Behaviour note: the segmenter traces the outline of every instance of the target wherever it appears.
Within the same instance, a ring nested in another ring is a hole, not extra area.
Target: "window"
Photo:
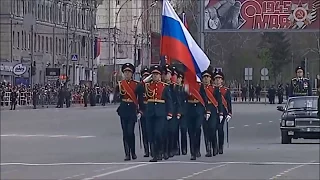
[[[20,46],[20,32],[17,32],[17,47],[19,50]]]
[[[40,51],[41,43],[40,35],[38,35],[38,51]]]
[[[59,39],[59,54],[61,54],[62,50],[62,46],[61,39]]]
[[[25,30],[24,35],[24,49],[27,49],[27,34]]]
[[[49,52],[52,52],[52,37],[50,37],[49,48]]]
[[[50,14],[49,12],[50,18],[50,22],[53,22],[54,23],[53,13],[54,14],[53,8],[54,10],[53,5],[51,5],[50,8]]]
[[[46,37],[46,42],[45,40],[46,46],[46,52],[50,51],[49,50],[49,44],[48,37]]]
[[[50,15],[50,10],[48,5],[46,5],[46,21],[51,22]]]
[[[22,15],[25,15],[26,13],[26,4],[25,0],[22,0]]]
[[[37,48],[36,49],[37,45],[37,36],[38,35],[34,34],[34,41],[33,39],[34,43],[33,47],[34,45],[33,49],[34,47],[33,51],[35,52]]]
[[[20,10],[21,6],[20,4],[21,4],[20,0],[18,0],[16,4],[17,14],[16,12],[17,16],[21,17],[19,16],[21,16],[21,8]]]
[[[28,33],[27,44],[27,49],[30,50],[31,44],[31,35],[32,34]]]
[[[15,36],[15,31],[13,31],[12,34],[12,46],[15,47],[16,47]]]
[[[55,45],[55,54],[59,53],[58,52],[58,38],[56,36]]]
[[[120,0],[116,0],[116,5],[120,5]]]
[[[65,54],[65,39],[62,39],[62,54]]]
[[[27,5],[28,7],[28,13],[32,13],[32,8],[30,0],[29,0],[27,4],[29,5]]]
[[[41,5],[42,11],[41,19],[44,21],[45,19],[45,5]]]
[[[39,3],[37,6],[37,19],[39,20],[41,17],[41,8]]]
[[[44,36],[42,36],[41,39],[41,51],[44,52]]]

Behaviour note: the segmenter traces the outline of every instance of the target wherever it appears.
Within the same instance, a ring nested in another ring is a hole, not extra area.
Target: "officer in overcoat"
[[[186,84],[186,89],[188,89],[189,90],[187,107],[186,115],[188,127],[188,130],[190,146],[191,160],[196,160],[196,158],[201,156],[200,151],[201,128],[201,127],[204,117],[204,116],[210,113],[206,111],[206,107],[208,103],[208,101],[204,88],[203,84],[201,82],[197,82],[194,84]]]
[[[153,157],[149,162],[156,162],[162,159],[161,150],[163,142],[163,134],[164,130],[163,129],[165,124],[172,119],[173,115],[173,106],[171,94],[169,85],[161,81],[161,75],[163,70],[160,66],[156,65],[149,68],[152,75],[152,81],[145,84],[145,92],[147,96],[147,104],[145,114],[147,121],[147,128],[149,141],[151,142],[151,149]]]
[[[135,124],[137,120],[138,110],[138,105],[137,94],[136,89],[139,82],[133,80],[132,78],[135,71],[135,67],[129,63],[127,63],[122,66],[121,70],[124,75],[125,79],[121,81],[119,81],[117,87],[116,85],[115,94],[120,94],[120,104],[118,108],[117,107],[117,112],[120,117],[121,125],[123,136],[123,142],[125,154],[125,161],[129,161],[129,160],[137,158],[135,151],[135,133],[134,135]]]
[[[289,95],[290,97],[295,96],[312,96],[312,87],[309,79],[304,77],[304,69],[300,66],[299,65],[296,69],[296,77],[294,78],[292,78],[291,83],[289,89]]]
[[[232,115],[232,107],[231,94],[230,89],[223,85],[224,78],[224,74],[220,71],[214,73],[214,82],[215,86],[219,87],[220,89],[222,106],[222,110],[224,118],[223,119],[221,122],[218,122],[218,127],[217,125],[218,133],[218,149],[219,154],[223,154],[224,136],[224,125],[225,121],[229,121],[231,119]]]
[[[139,106],[139,112],[141,117],[138,119],[140,119],[142,135],[144,150],[144,157],[149,157],[150,155],[150,148],[148,138],[147,129],[146,118],[145,114],[147,102],[147,98],[144,88],[145,90],[145,84],[144,80],[146,80],[150,75],[149,68],[146,67],[142,69],[140,73],[141,75],[141,81],[137,87],[138,96]]]

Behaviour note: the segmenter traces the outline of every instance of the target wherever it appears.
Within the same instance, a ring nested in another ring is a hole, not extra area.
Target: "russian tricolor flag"
[[[186,66],[186,67],[193,75],[193,77],[197,76],[200,80],[201,76],[201,72],[205,71],[210,66],[210,62],[207,56],[197,44],[188,31],[184,24],[174,10],[170,3],[166,0],[163,1],[162,22],[162,27],[161,50],[161,55],[163,56],[165,55],[171,58],[179,61]]]

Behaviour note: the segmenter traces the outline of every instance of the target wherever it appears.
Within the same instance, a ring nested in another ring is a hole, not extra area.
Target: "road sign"
[[[71,61],[78,61],[78,55],[76,54],[72,54],[71,57]]]
[[[245,80],[252,80],[253,78],[253,68],[245,68]]]
[[[268,81],[269,80],[269,76],[261,76],[261,81]]]
[[[268,74],[269,73],[267,68],[262,68],[261,71],[260,71],[262,76],[267,76]]]

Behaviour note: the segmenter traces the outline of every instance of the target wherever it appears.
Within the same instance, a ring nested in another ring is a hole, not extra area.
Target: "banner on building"
[[[46,76],[60,76],[60,68],[46,68]]]
[[[277,29],[280,30],[300,30],[317,31],[320,27],[320,0],[237,0],[230,3],[230,1],[218,0],[206,0],[204,4],[203,20],[204,22],[204,31],[255,31],[255,30],[259,31],[264,30],[264,31]]]

